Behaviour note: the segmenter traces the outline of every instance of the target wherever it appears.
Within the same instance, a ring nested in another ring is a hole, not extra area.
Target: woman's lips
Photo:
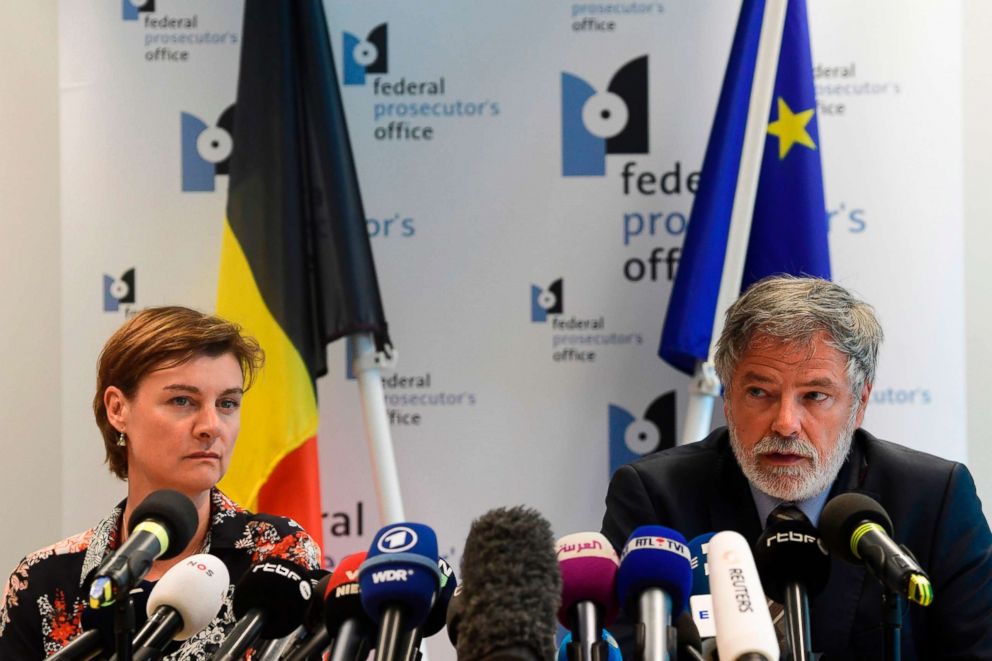
[[[187,458],[198,459],[218,459],[220,458],[218,454],[210,452],[197,452],[186,456]]]

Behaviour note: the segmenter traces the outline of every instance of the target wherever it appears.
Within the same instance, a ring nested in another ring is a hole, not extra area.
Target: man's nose
[[[782,437],[790,437],[799,435],[801,428],[802,409],[799,403],[791,398],[784,397],[779,400],[778,407],[771,429],[777,434]]]

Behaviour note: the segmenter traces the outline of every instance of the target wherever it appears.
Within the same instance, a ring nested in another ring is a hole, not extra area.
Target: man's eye
[[[766,393],[762,388],[756,387],[749,387],[745,390],[749,396],[756,397],[763,397]]]
[[[829,396],[825,393],[821,392],[811,392],[806,394],[806,398],[813,401],[824,401]]]

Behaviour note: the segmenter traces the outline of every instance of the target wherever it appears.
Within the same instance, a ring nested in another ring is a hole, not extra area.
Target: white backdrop
[[[674,390],[681,415],[686,379],[654,357],[670,284],[667,258],[682,242],[681,222],[692,206],[687,177],[699,170],[739,4],[729,1],[598,4],[638,13],[592,14],[587,3],[457,2],[410,3],[395,1],[328,3],[331,38],[342,75],[344,32],[359,40],[386,23],[386,71],[342,87],[386,312],[400,357],[396,380],[386,390],[407,514],[436,528],[443,552],[456,563],[471,519],[493,506],[526,503],[544,512],[558,534],[599,527],[611,459],[624,455],[622,435],[609,433],[610,405],[640,421],[653,401]],[[216,176],[213,191],[183,191],[182,112],[213,125],[235,98],[241,2],[156,0],[154,12],[128,12],[126,4],[66,0],[60,6],[63,454],[64,492],[85,495],[64,501],[63,528],[74,531],[93,523],[124,491],[111,478],[98,479],[102,450],[89,408],[97,351],[130,310],[168,302],[212,309],[227,177]],[[820,106],[819,119],[835,278],[876,305],[888,335],[865,426],[879,436],[955,459],[965,459],[963,334],[961,76],[959,3],[860,2],[812,2],[810,20]],[[319,382],[327,555],[333,560],[365,546],[379,525],[354,381],[346,378],[344,345],[330,346],[330,373]],[[562,176],[562,73],[571,73],[601,91],[621,66],[642,54],[648,57],[649,148],[646,154],[606,155],[603,177]],[[561,279],[561,312],[536,321],[531,298]],[[105,277],[117,280],[134,268],[133,302],[105,301]],[[622,169],[664,180],[649,196],[623,186]],[[663,400],[650,416],[665,431],[674,424]],[[399,82],[416,83],[422,95],[385,95]],[[409,104],[425,103],[445,116],[411,116]],[[636,215],[660,220],[636,233]],[[425,127],[432,128],[430,140],[404,137]],[[659,256],[654,279],[649,258]]]

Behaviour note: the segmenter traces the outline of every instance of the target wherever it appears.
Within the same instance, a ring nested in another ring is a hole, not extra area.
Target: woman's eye
[[[191,398],[184,396],[177,396],[171,400],[173,404],[183,407],[188,406],[192,404]]]
[[[235,410],[240,407],[240,400],[231,399],[220,400],[219,405],[221,409]]]

